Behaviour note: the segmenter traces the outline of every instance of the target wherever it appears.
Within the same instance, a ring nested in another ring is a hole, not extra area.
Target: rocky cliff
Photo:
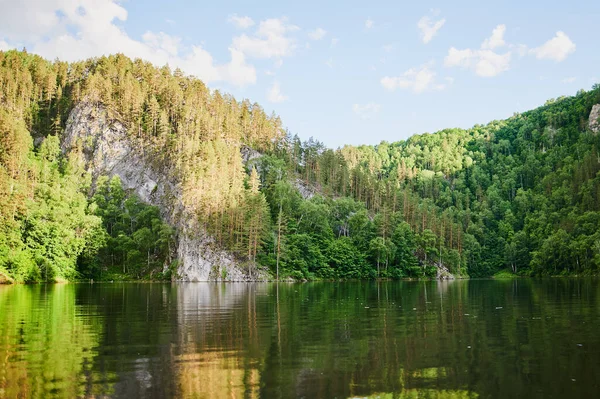
[[[600,104],[595,104],[592,108],[589,118],[589,128],[595,133],[596,133],[600,132]]]
[[[125,189],[135,192],[142,201],[157,206],[166,222],[175,228],[177,235],[177,251],[178,267],[176,279],[184,281],[237,281],[264,280],[269,277],[265,271],[255,271],[252,277],[248,276],[247,268],[230,253],[217,247],[213,239],[202,230],[193,209],[187,209],[181,202],[181,190],[177,181],[168,170],[162,170],[153,164],[149,155],[143,153],[142,146],[137,146],[134,139],[128,135],[126,127],[117,120],[109,118],[108,114],[103,107],[87,103],[81,103],[72,110],[69,116],[62,144],[62,151],[67,153],[77,149],[81,151],[87,170],[91,172],[94,182],[100,175],[119,176]]]

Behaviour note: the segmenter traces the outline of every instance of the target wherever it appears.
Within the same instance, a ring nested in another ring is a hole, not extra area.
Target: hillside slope
[[[250,276],[247,271],[231,253],[221,249],[197,221],[197,210],[182,201],[182,188],[179,180],[167,169],[159,167],[153,163],[152,158],[144,153],[143,146],[137,146],[135,138],[131,138],[124,125],[117,120],[108,118],[108,113],[102,106],[81,102],[71,111],[62,140],[62,151],[66,154],[79,151],[86,170],[92,174],[92,182],[96,182],[101,176],[118,177],[123,188],[129,192],[134,193],[145,203],[158,207],[162,218],[175,229],[175,243],[177,248],[173,256],[178,260],[177,269],[172,278],[187,281],[216,281],[223,280],[232,281],[257,280],[269,278],[262,270],[257,270],[254,276]]]
[[[260,106],[209,90],[200,80],[119,55],[69,64],[58,61],[52,63],[25,52],[0,52],[0,271],[18,281],[46,281],[81,278],[166,278],[188,280],[252,280],[269,278],[321,279],[488,276],[504,269],[525,275],[597,273],[600,265],[600,167],[598,123],[600,88],[550,101],[543,107],[483,126],[418,135],[397,143],[328,149],[315,139],[304,141],[285,133],[277,116],[266,116]]]
[[[226,279],[263,279],[265,275],[255,261],[267,221],[265,201],[256,179],[246,173],[240,150],[243,145],[267,152],[283,136],[278,118],[267,116],[258,105],[237,101],[218,92],[211,93],[200,80],[119,55],[70,64],[57,61],[52,63],[24,52],[0,52],[0,114],[1,154],[0,197],[2,201],[0,247],[0,267],[19,281],[59,280],[79,277],[114,278],[166,277],[189,280]],[[77,206],[63,198],[67,195],[76,199]],[[54,214],[59,201],[63,209]]]
[[[517,274],[568,274],[597,273],[600,265],[600,177],[599,134],[600,88],[597,84],[590,92],[581,91],[575,96],[551,100],[538,109],[515,115],[509,119],[467,129],[450,129],[431,134],[416,135],[405,141],[368,146],[347,146],[336,151],[326,150],[318,143],[307,143],[295,153],[309,158],[304,177],[336,195],[349,195],[365,203],[368,209],[382,219],[381,225],[388,229],[387,220],[396,216],[418,235],[417,255],[422,263],[430,250],[429,257],[447,265],[452,272],[466,266],[470,276],[488,276],[506,268]],[[432,235],[430,244],[423,243],[424,235]],[[384,236],[383,227],[378,227],[380,236]]]

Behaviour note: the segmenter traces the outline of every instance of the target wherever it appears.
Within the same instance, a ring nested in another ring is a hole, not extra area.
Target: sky
[[[455,127],[465,128],[503,118],[544,104],[546,100],[590,88],[600,80],[600,1],[454,1],[450,2],[360,1],[256,1],[60,0],[0,0],[0,50],[23,48],[48,58],[72,61],[120,52],[134,58],[139,57],[161,66],[166,64],[203,80],[208,86],[260,104],[268,113],[275,112],[288,130],[304,139],[313,137],[332,147],[404,140],[412,135]]]

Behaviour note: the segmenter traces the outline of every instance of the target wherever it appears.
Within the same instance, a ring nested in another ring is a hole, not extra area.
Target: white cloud
[[[492,77],[497,75],[510,69],[511,51],[501,54],[494,52],[491,49],[505,45],[503,37],[505,29],[505,25],[498,25],[493,31],[491,37],[484,40],[480,49],[476,50],[472,49],[466,49],[460,50],[453,47],[450,48],[447,55],[444,60],[445,67],[460,67],[473,70],[478,76],[485,77]]]
[[[148,31],[138,40],[131,38],[115,21],[125,21],[128,15],[126,10],[114,0],[97,1],[93,0],[22,0],[9,7],[2,7],[3,11],[0,15],[0,38],[11,43],[24,43],[29,50],[50,59],[59,58],[66,61],[72,61],[120,52],[132,58],[138,57],[159,65],[169,64],[172,68],[179,67],[186,73],[196,75],[207,83],[222,81],[241,86],[257,82],[255,67],[246,63],[245,54],[234,48],[229,48],[230,62],[220,64],[200,45],[183,46],[180,38],[165,33]]]
[[[567,56],[576,50],[576,46],[564,32],[558,31],[554,37],[546,42],[542,45],[536,48],[531,49],[530,53],[534,55],[539,59],[548,59],[560,62],[567,58]]]
[[[261,21],[258,28],[254,34],[250,36],[243,34],[233,39],[233,47],[247,55],[256,58],[276,58],[290,56],[293,52],[296,46],[296,42],[294,38],[290,37],[289,33],[299,30],[297,26],[289,24],[286,17],[274,18]]]
[[[510,45],[510,48],[515,50],[515,51],[519,57],[523,57],[527,55],[529,51],[529,49],[527,45],[523,44],[519,44],[515,45]]]
[[[12,49],[13,47],[9,45],[6,41],[0,40],[0,51],[6,51]]]
[[[373,116],[380,111],[381,105],[372,102],[365,105],[355,104],[353,105],[352,109],[355,114],[362,119],[369,119]]]
[[[448,84],[438,83],[436,80],[436,73],[431,70],[433,63],[429,63],[416,68],[412,68],[404,72],[401,76],[393,77],[386,76],[382,78],[380,82],[383,87],[389,91],[393,91],[399,88],[402,89],[408,89],[418,94],[426,91],[441,90],[446,88]]]
[[[489,50],[475,50],[467,49],[461,50],[451,47],[444,61],[444,65],[448,67],[460,67],[474,70],[476,74],[482,77],[492,77],[510,69],[510,65],[511,55],[510,51],[503,54],[499,54]]]
[[[369,17],[365,22],[365,28],[367,29],[371,29],[374,25],[374,21]]]
[[[444,62],[445,66],[450,67],[460,67],[473,70],[478,75],[484,77],[490,77],[495,76],[510,69],[511,60],[513,53],[521,57],[530,54],[535,55],[539,59],[549,59],[559,62],[564,60],[570,53],[574,52],[576,47],[574,43],[561,31],[557,32],[555,37],[549,40],[541,46],[536,48],[530,49],[525,44],[507,44],[504,39],[504,35],[506,31],[506,26],[502,24],[495,27],[490,38],[485,39],[482,44],[480,49],[466,49],[460,50],[454,47],[450,48]],[[492,50],[503,46],[508,46],[508,51],[504,53],[499,53]]]
[[[390,44],[387,44],[382,47],[385,52],[387,53],[391,53],[394,49],[394,45]]]
[[[171,36],[163,32],[159,32],[158,34],[148,31],[141,36],[144,42],[152,48],[157,49],[160,51],[165,51],[168,55],[175,56],[177,55],[181,46],[181,38]]]
[[[309,32],[308,35],[310,39],[315,40],[320,40],[324,38],[327,32],[327,31],[321,28],[318,28],[314,30]]]
[[[481,46],[482,49],[489,49],[491,50],[495,48],[504,46],[506,44],[504,40],[504,35],[507,27],[503,24],[497,26],[494,29],[490,38],[485,39]]]
[[[238,16],[237,14],[233,14],[228,17],[228,22],[233,24],[235,26],[240,29],[246,29],[254,25],[255,23],[253,19],[247,16]]]
[[[476,56],[477,51],[469,49],[460,50],[455,48],[456,47],[451,47],[448,52],[448,54],[445,58],[444,62],[445,66],[451,67],[454,66],[469,67],[472,61]]]
[[[267,98],[269,102],[276,103],[281,103],[288,100],[288,96],[283,95],[281,91],[280,85],[278,82],[274,82],[267,92]]]
[[[576,81],[576,77],[568,77],[563,79],[562,78],[561,82],[566,84],[573,83]]]
[[[19,1],[1,0],[0,3],[0,36],[10,42],[20,42],[40,40],[45,34],[60,33],[64,32],[66,27],[60,28],[61,17],[56,11],[62,8],[66,8],[72,12],[66,14],[73,14],[77,8],[79,1],[41,0],[27,0]],[[113,9],[108,11],[111,15],[111,19],[116,18],[123,20],[128,16],[125,10],[117,4],[113,4]]]
[[[331,41],[331,47],[336,46],[339,41],[339,39],[337,38],[332,38]]]
[[[422,41],[426,44],[430,42],[437,33],[440,28],[444,25],[445,19],[443,18],[436,21],[432,20],[429,16],[424,16],[417,22],[417,27],[419,28]]]
[[[507,52],[503,54],[496,53],[490,50],[480,50],[478,53],[478,58],[475,64],[475,71],[477,75],[484,77],[492,77],[497,75],[510,69],[511,53]]]
[[[334,66],[333,59],[331,56],[329,59],[325,61],[325,65],[329,67],[329,68],[333,68]]]
[[[231,56],[231,61],[227,64],[216,67],[218,74],[218,80],[224,80],[238,86],[243,86],[252,83],[256,83],[256,71],[254,67],[246,63],[245,60],[244,54],[233,48],[228,48]],[[194,66],[190,65],[190,69]]]

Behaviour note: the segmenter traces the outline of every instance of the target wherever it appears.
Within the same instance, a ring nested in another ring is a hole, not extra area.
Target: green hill
[[[20,282],[113,278],[206,279],[215,280],[280,278],[317,279],[489,276],[507,268],[522,275],[595,274],[600,266],[600,139],[590,114],[594,105],[600,103],[600,88],[551,101],[537,109],[466,130],[449,129],[393,143],[331,149],[312,139],[304,142],[284,131],[279,117],[266,115],[260,106],[208,89],[200,80],[121,55],[92,59],[79,63],[51,62],[25,52],[0,52],[0,272]],[[113,152],[120,154],[117,167]]]

